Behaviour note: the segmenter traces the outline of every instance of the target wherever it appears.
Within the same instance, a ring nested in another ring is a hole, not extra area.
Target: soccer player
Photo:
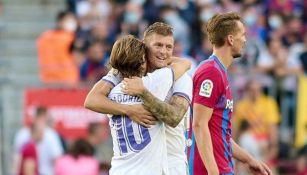
[[[231,12],[214,15],[208,22],[206,26],[206,30],[213,47],[213,53],[207,60],[202,63],[196,71],[193,77],[193,98],[192,102],[193,108],[193,122],[192,126],[193,132],[192,140],[196,139],[196,144],[192,144],[189,153],[189,166],[191,175],[234,175],[234,169],[232,157],[246,164],[254,174],[261,175],[270,175],[272,171],[263,163],[258,161],[234,142],[231,137],[231,118],[233,110],[233,101],[228,79],[227,74],[227,69],[231,64],[235,58],[240,57],[246,40],[245,35],[245,27],[238,13]]]
[[[192,93],[192,80],[186,73],[173,84],[172,89],[168,92],[168,96],[166,102],[158,100],[148,93],[146,96],[142,96],[143,105],[124,105],[112,102],[106,98],[107,95],[114,86],[123,79],[111,72],[104,77],[92,88],[85,101],[85,107],[97,112],[118,115],[127,115],[134,121],[144,126],[149,127],[155,123],[156,118],[166,124],[167,157],[170,175],[187,175],[187,162],[185,150],[186,146],[184,133],[185,129],[183,118],[188,110]],[[156,69],[167,66],[171,61],[174,44],[173,32],[171,27],[164,23],[158,22],[149,26],[144,33],[143,41],[148,49],[148,72],[152,72]],[[156,83],[160,85],[163,78],[162,76]]]
[[[110,175],[143,175],[168,174],[165,128],[163,122],[157,122],[156,124],[149,128],[144,127],[132,121],[129,117],[122,115],[112,115],[110,121],[111,132],[113,141],[113,145],[114,155],[111,162],[111,166]],[[134,76],[141,77],[146,74],[147,64],[145,57],[145,44],[132,36],[127,36],[117,40],[113,47],[110,58],[110,65],[119,71],[124,78],[132,77]],[[190,68],[191,64],[189,61],[176,59],[169,67],[156,70],[141,79],[134,78],[144,94],[149,91],[159,100],[164,101],[172,85],[174,80],[176,80],[186,72]],[[138,97],[129,95],[121,91],[124,87],[123,83],[120,83],[113,88],[108,96],[113,101],[123,104],[141,104],[142,100]]]

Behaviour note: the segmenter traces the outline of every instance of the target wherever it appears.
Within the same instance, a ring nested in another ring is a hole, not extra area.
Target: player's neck
[[[147,69],[147,73],[150,73],[154,71],[155,70],[152,66],[148,65]]]
[[[233,58],[230,52],[230,51],[223,47],[219,47],[221,48],[215,48],[213,49],[213,53],[220,61],[224,66],[225,67],[228,69],[228,68],[232,63]]]

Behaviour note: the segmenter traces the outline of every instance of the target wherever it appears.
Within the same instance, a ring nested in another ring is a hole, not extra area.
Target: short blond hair
[[[234,34],[239,30],[238,26],[237,21],[243,22],[238,12],[230,12],[228,13],[219,13],[215,15],[211,18],[208,21],[205,27],[208,37],[211,43],[216,46],[219,47],[223,46],[225,42],[225,37],[226,39],[227,35]]]
[[[155,22],[155,23],[151,25],[145,30],[143,38],[145,40],[150,36],[153,34],[158,34],[164,36],[173,36],[173,29],[169,24],[161,22]]]

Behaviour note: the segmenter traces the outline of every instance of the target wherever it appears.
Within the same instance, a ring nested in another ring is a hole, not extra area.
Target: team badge
[[[213,86],[213,82],[211,80],[207,79],[203,81],[200,88],[199,95],[202,96],[206,97],[210,97],[212,92]]]

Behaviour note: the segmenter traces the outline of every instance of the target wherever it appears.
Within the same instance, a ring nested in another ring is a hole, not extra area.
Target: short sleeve
[[[29,158],[34,159],[36,158],[36,149],[34,144],[32,143],[27,143],[24,148],[22,152],[22,156],[25,158]]]
[[[15,153],[19,153],[21,150],[23,145],[28,142],[31,138],[30,132],[28,128],[22,128],[22,129],[18,131],[14,139],[14,149]]]
[[[123,79],[122,75],[116,70],[115,69],[111,69],[108,73],[108,74],[104,76],[101,80],[109,83],[113,85],[114,87],[120,83]]]
[[[172,68],[168,67],[166,67],[153,71],[155,72],[149,73],[144,77],[142,79],[145,87],[156,97],[164,101],[174,81],[174,74]]]
[[[194,99],[193,102],[196,103],[201,104],[210,108],[214,108],[214,107],[218,101],[222,94],[224,90],[224,87],[221,73],[215,68],[208,68],[204,71],[195,76],[193,80],[194,89],[194,93],[193,95]]]
[[[190,76],[186,73],[185,74],[174,82],[173,88],[173,92],[172,96],[174,96],[176,95],[184,97],[189,103],[191,102],[192,94],[192,80]]]

